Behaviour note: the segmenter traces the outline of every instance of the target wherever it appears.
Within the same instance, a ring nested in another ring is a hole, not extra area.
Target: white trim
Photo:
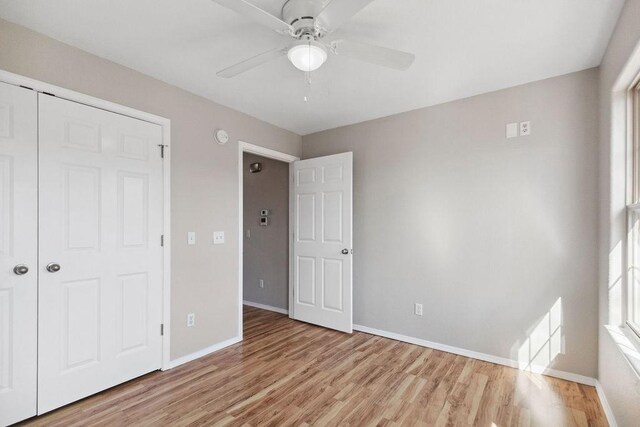
[[[281,308],[263,304],[253,302],[245,300],[244,299],[243,304],[252,307],[257,308],[274,312],[282,314],[287,315],[289,314],[289,310]]]
[[[171,125],[170,120],[166,120],[166,123],[162,124],[163,140],[163,144],[165,145],[163,166],[164,168],[164,224],[163,270],[163,313],[162,317],[163,327],[163,344],[161,370],[168,370],[171,362],[171,257],[171,169]]]
[[[288,163],[300,160],[298,157],[288,154],[256,145],[242,141],[238,141],[238,144],[242,152],[246,152],[251,153],[272,159],[282,161]]]
[[[227,340],[211,346],[190,354],[180,357],[170,362],[168,369],[171,369],[190,362],[238,343],[238,342],[242,341],[242,337],[234,337],[234,338]]]
[[[609,403],[603,388],[600,382],[596,380],[595,387],[602,406],[606,417],[610,427],[617,427],[618,425],[615,418],[613,411]]]
[[[408,336],[359,325],[354,324],[352,329],[362,332],[412,344],[480,360],[514,368],[521,369],[520,362],[514,360],[464,349]],[[525,370],[533,373],[546,375],[595,387],[596,379],[589,377],[572,373],[547,368],[540,366],[533,366]]]
[[[243,211],[243,183],[244,179],[243,172],[243,155],[245,152],[255,154],[272,159],[282,161],[290,164],[301,159],[295,156],[249,143],[242,141],[238,141],[238,164],[239,184],[238,188],[239,200],[239,210],[238,214],[239,218],[238,233],[239,243],[238,264],[239,268],[238,295],[239,306],[238,313],[238,335],[242,340],[243,334],[243,311],[242,307],[243,303],[243,250],[244,234]],[[289,216],[289,270],[291,271],[293,251],[292,223],[293,219],[293,205],[290,197]],[[292,291],[291,273],[289,274],[289,290],[290,296]],[[294,311],[289,311],[289,317],[292,317]]]
[[[56,97],[119,114],[158,125],[162,127],[163,142],[165,146],[165,159],[163,163],[164,183],[163,208],[164,224],[163,278],[163,307],[162,322],[164,326],[164,334],[162,338],[162,347],[161,368],[165,370],[170,368],[170,323],[171,269],[171,235],[170,231],[171,217],[171,187],[170,183],[171,171],[170,147],[171,143],[171,121],[166,118],[107,101],[67,89],[19,75],[2,70],[0,70],[0,81],[10,84],[30,88],[38,92],[44,92],[55,95]]]
[[[288,230],[290,238],[289,243],[289,265],[288,280],[289,284],[288,289],[288,304],[289,310],[288,314],[290,319],[295,319],[294,312],[294,262],[295,226],[295,194],[294,190],[295,186],[295,180],[294,175],[295,163],[291,162],[289,165],[289,230]]]
[[[0,70],[0,81],[10,84],[21,86],[32,89],[38,92],[46,92],[55,95],[56,97],[64,99],[109,111],[163,126],[170,123],[169,119],[149,113],[138,110],[108,101],[50,84],[19,75],[2,70]]]

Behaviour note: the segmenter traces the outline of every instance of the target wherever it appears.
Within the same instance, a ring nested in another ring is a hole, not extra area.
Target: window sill
[[[636,375],[636,379],[640,379],[640,338],[629,328],[625,326],[620,326],[604,325],[605,329],[608,331],[614,342],[619,349],[621,351]]]

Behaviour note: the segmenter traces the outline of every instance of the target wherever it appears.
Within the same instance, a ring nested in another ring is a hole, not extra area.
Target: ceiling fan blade
[[[357,13],[373,1],[374,0],[329,0],[329,2],[321,12],[317,16],[316,20],[322,28],[324,30],[329,33],[334,31]]]
[[[399,70],[406,70],[412,65],[415,59],[415,55],[413,54],[383,47],[356,42],[341,40],[336,40],[331,43],[331,51],[337,55],[349,57],[366,62]]]
[[[290,34],[295,30],[291,26],[275,16],[263,10],[249,2],[244,0],[212,0],[215,2],[242,15],[278,32],[285,34]]]
[[[245,60],[222,70],[217,73],[217,77],[230,78],[252,69],[272,60],[276,59],[287,54],[288,47],[282,47],[268,51]]]

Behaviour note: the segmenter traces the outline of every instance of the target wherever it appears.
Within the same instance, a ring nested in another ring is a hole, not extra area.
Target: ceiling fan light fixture
[[[312,40],[304,40],[290,48],[287,55],[292,64],[301,71],[308,72],[314,71],[321,67],[326,61],[328,56],[326,48],[321,44]]]

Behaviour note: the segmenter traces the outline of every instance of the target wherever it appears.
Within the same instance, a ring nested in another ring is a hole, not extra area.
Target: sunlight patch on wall
[[[619,241],[609,255],[609,268],[608,295],[609,315],[608,324],[613,325],[618,325],[622,324],[623,318],[622,310],[623,306],[622,297],[622,280],[623,258],[622,241]]]
[[[549,367],[558,354],[562,354],[564,350],[562,302],[562,298],[558,298],[550,309],[534,327],[518,350],[517,357],[520,369],[530,371],[538,371],[534,368],[544,368]]]

